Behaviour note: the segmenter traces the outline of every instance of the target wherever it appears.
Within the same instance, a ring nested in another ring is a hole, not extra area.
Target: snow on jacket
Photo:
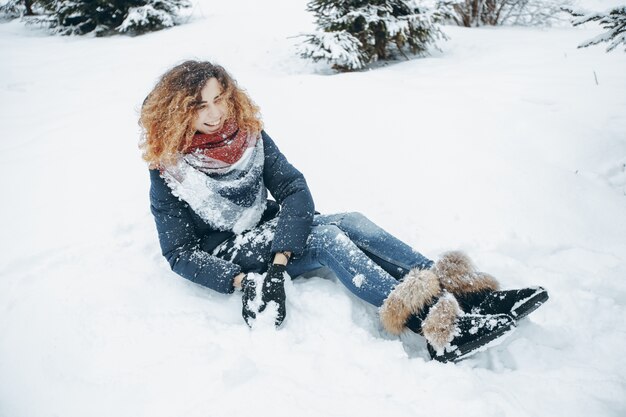
[[[241,268],[237,265],[212,255],[211,252],[223,241],[233,236],[234,232],[214,230],[192,210],[187,203],[174,196],[158,170],[150,170],[151,187],[150,192],[151,211],[154,216],[162,252],[174,272],[189,280],[223,293],[230,293],[234,291],[233,282],[235,276],[241,272]],[[279,216],[272,246],[272,252],[290,251],[297,255],[302,253],[311,230],[311,226],[315,210],[313,200],[303,175],[289,163],[266,132],[262,130],[264,157],[263,178],[265,186],[276,201],[268,200],[267,206],[259,223]]]

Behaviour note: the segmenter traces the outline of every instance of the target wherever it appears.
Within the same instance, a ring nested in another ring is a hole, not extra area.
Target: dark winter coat
[[[174,272],[189,280],[223,293],[230,293],[234,291],[233,282],[235,276],[241,272],[241,268],[237,265],[211,255],[212,250],[225,240],[233,236],[233,232],[215,230],[206,223],[183,201],[174,196],[158,170],[150,170],[151,187],[150,192],[151,211],[154,216],[162,252]],[[297,255],[303,252],[310,230],[315,210],[313,200],[303,175],[289,163],[269,136],[263,131],[264,160],[263,179],[266,187],[276,201],[268,200],[267,206],[259,223],[263,222],[278,216],[278,221],[272,246],[272,252],[290,251]]]

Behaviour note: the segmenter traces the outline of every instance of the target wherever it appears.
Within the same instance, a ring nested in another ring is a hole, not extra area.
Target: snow
[[[152,5],[148,4],[143,6],[130,8],[128,15],[117,29],[118,31],[123,32],[131,31],[134,29],[148,27],[155,22],[159,22],[159,25],[166,27],[170,27],[174,25],[174,19],[167,11],[155,9]]]
[[[360,288],[363,284],[365,282],[366,278],[365,276],[361,274],[358,274],[353,277],[352,281],[357,288]]]
[[[623,416],[626,412],[626,184],[624,180],[626,157],[626,55],[619,50],[607,54],[601,46],[577,50],[578,44],[602,32],[595,24],[579,28],[444,28],[450,39],[429,57],[355,73],[334,75],[325,64],[301,60],[296,54],[297,34],[315,31],[304,0],[204,2],[196,2],[190,23],[145,36],[101,38],[49,37],[43,30],[14,21],[0,23],[0,186],[4,191],[0,223],[0,417],[53,416],[245,416],[253,414],[328,416]],[[267,131],[287,157],[305,174],[320,212],[359,211],[431,258],[448,249],[465,249],[480,268],[499,278],[505,288],[542,284],[550,291],[550,300],[521,323],[502,343],[456,365],[428,361],[423,338],[410,334],[394,337],[383,332],[373,308],[356,299],[333,280],[315,277],[287,283],[287,317],[281,330],[260,326],[251,331],[242,320],[240,294],[220,295],[174,275],[161,255],[148,202],[148,174],[138,149],[137,110],[160,73],[187,58],[211,59],[225,66],[261,107]],[[587,1],[588,9],[613,6],[609,1]]]

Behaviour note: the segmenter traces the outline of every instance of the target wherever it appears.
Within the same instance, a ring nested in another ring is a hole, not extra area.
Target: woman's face
[[[216,78],[209,78],[201,92],[201,100],[193,124],[196,131],[206,134],[214,133],[220,130],[223,126],[228,114],[227,104],[220,84]]]

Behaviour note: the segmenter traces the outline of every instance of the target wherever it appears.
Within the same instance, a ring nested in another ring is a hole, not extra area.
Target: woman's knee
[[[359,223],[364,222],[370,222],[370,221],[365,215],[360,212],[355,211],[353,212],[346,212],[344,215],[344,220],[348,220]]]
[[[314,226],[309,237],[309,245],[317,249],[326,249],[331,246],[340,242],[347,238],[343,231],[336,225],[332,224],[326,224],[322,225]]]
[[[342,230],[348,234],[354,233],[358,232],[359,234],[368,235],[375,235],[381,231],[380,227],[378,226],[367,217],[363,214],[359,212],[347,212],[344,216],[339,226]]]

